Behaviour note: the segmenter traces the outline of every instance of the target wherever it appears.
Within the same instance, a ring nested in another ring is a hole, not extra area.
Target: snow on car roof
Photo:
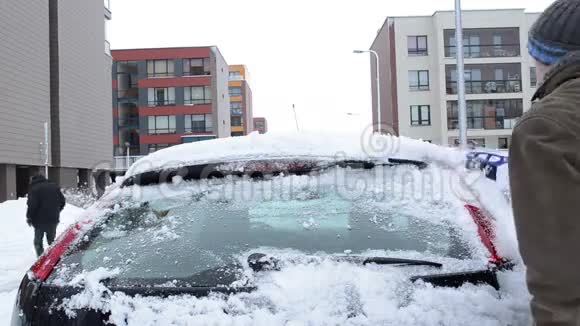
[[[332,160],[343,160],[347,159],[385,161],[390,158],[406,159],[424,161],[444,160],[449,162],[453,165],[458,164],[464,159],[459,151],[408,138],[374,134],[370,132],[356,133],[336,133],[302,132],[259,134],[255,132],[247,136],[214,139],[205,141],[178,145],[155,152],[139,160],[131,166],[126,175],[130,177],[145,172],[198,164],[254,159],[289,158],[305,157]]]

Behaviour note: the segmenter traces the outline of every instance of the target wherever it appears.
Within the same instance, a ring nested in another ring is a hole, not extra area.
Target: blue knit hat
[[[570,52],[580,50],[580,0],[557,0],[548,8],[544,11],[530,30],[528,44],[528,49],[531,56],[537,60],[547,65],[553,65],[562,57]]]

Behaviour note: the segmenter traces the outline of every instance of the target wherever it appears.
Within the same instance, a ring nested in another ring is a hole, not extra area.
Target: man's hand
[[[32,227],[32,223],[30,219],[27,219],[26,221],[29,227]]]

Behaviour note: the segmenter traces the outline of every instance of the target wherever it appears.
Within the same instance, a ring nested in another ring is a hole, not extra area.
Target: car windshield
[[[364,255],[371,250],[387,250],[391,252],[418,252],[440,257],[467,258],[473,254],[460,228],[449,217],[465,214],[460,203],[441,187],[443,176],[433,176],[441,170],[402,166],[398,167],[379,167],[369,170],[358,170],[347,168],[334,168],[314,176],[281,176],[257,181],[235,177],[219,180],[210,180],[144,187],[131,187],[132,194],[91,233],[90,239],[62,261],[64,265],[76,266],[76,270],[93,270],[100,267],[113,268],[120,267],[120,272],[114,281],[122,286],[147,281],[157,285],[164,280],[178,280],[188,286],[207,286],[226,285],[239,278],[240,266],[249,253],[259,252],[268,254],[277,250],[288,250],[301,255]]]

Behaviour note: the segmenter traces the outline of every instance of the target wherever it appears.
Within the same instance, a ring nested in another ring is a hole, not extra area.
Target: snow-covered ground
[[[27,207],[25,197],[21,199],[0,203],[0,259],[2,262],[0,265],[0,325],[9,325],[17,289],[25,273],[35,261],[36,257],[33,246],[33,237],[34,233],[33,229],[27,225],[25,216]],[[61,215],[61,222],[57,231],[59,234],[68,226],[83,212],[83,209],[67,204]]]

